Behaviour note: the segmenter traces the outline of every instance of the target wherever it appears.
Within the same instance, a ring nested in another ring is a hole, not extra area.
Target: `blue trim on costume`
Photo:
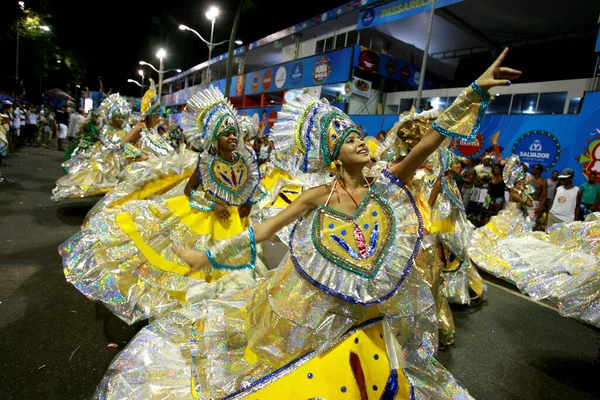
[[[393,400],[395,399],[399,389],[398,378],[398,374],[396,369],[392,369],[389,376],[380,400]]]
[[[436,122],[433,121],[432,128],[442,135],[455,139],[469,142],[474,141],[479,130],[483,119],[490,102],[491,98],[490,94],[484,91],[475,81],[470,85],[474,92],[478,94],[482,99],[477,118],[473,126],[471,133],[467,136],[453,132],[444,128],[440,127]]]
[[[218,269],[238,270],[243,269],[253,269],[255,265],[256,259],[256,243],[253,229],[251,226],[248,228],[248,232],[250,240],[250,245],[251,259],[250,264],[240,265],[242,266],[236,266],[218,263],[211,254],[210,250],[206,250],[205,253],[207,257],[213,268]]]
[[[289,363],[267,375],[253,382],[242,389],[223,397],[222,400],[228,400],[239,396],[248,391],[250,395],[250,390],[272,379],[277,379],[287,371],[311,356],[317,352],[313,350],[297,358]],[[382,321],[384,317],[378,317],[366,321],[349,329],[341,336],[343,341],[345,336],[350,335],[363,328],[377,323]]]
[[[406,193],[417,216],[419,225],[418,232],[418,236],[414,246],[413,252],[409,257],[402,275],[394,288],[390,292],[378,299],[366,302],[358,300],[350,296],[344,295],[318,282],[309,276],[303,269],[293,253],[293,239],[297,228],[302,219],[297,220],[290,234],[288,245],[290,252],[290,259],[294,267],[301,277],[314,286],[325,293],[342,300],[354,304],[365,305],[367,306],[381,303],[392,297],[397,291],[403,283],[406,277],[411,270],[415,259],[420,249],[423,236],[423,220],[411,192],[405,188],[401,180],[392,175],[388,170],[383,170],[381,173]]]

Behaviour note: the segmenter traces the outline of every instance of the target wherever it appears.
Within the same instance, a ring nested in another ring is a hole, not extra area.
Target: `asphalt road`
[[[103,308],[88,300],[64,280],[57,246],[77,231],[87,212],[99,198],[53,202],[49,198],[55,180],[61,176],[60,159],[62,154],[53,148],[45,149],[26,147],[6,158],[1,168],[4,179],[0,184],[0,399],[89,399],[112,359],[143,325],[127,326]],[[438,355],[439,360],[464,384],[475,398],[491,400],[524,399],[562,399],[577,400],[600,398],[600,367],[593,362],[600,345],[600,331],[577,321],[560,317],[555,310],[517,295],[508,284],[503,288],[489,284],[487,301],[478,308],[455,307],[454,312],[457,330],[455,345]],[[266,254],[269,262],[273,263],[283,255],[283,246],[270,244]]]

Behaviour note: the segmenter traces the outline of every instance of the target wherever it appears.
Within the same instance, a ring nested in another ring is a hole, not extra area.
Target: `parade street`
[[[99,198],[51,202],[50,195],[55,182],[61,175],[61,153],[52,142],[50,148],[25,147],[5,159],[3,169],[4,180],[0,185],[0,217],[2,224],[0,231],[0,273],[3,277],[0,283],[0,399],[90,399],[111,361],[144,324],[129,327],[100,305],[88,300],[65,280],[57,247],[77,231],[87,212]],[[595,359],[600,343],[600,332],[591,326],[560,316],[552,305],[536,303],[521,295],[511,286],[486,277],[488,289],[487,300],[477,308],[453,307],[456,329],[455,344],[437,355],[444,366],[467,388],[474,398],[490,400],[525,399],[559,399],[580,400],[600,398],[600,387],[597,383],[600,367]],[[281,244],[267,243],[265,251],[268,261],[273,265],[286,249]]]

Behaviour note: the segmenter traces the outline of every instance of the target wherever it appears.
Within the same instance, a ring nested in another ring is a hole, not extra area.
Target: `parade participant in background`
[[[9,150],[9,142],[7,137],[10,127],[10,116],[3,112],[0,116],[0,166],[1,168],[3,158],[8,154]],[[2,175],[0,169],[0,182],[4,181],[3,180]]]
[[[459,190],[454,179],[455,175],[461,173],[466,163],[465,158],[457,157],[447,148],[440,148],[437,155],[439,162],[439,177],[432,190],[429,199],[429,205],[431,209],[431,255],[430,259],[433,270],[437,289],[434,294],[438,299],[437,303],[439,312],[443,317],[444,325],[440,325],[440,344],[444,347],[454,343],[454,325],[451,312],[447,302],[470,305],[479,304],[483,298],[485,287],[483,281],[472,264],[468,252],[473,230],[473,226],[467,219],[464,207]]]
[[[301,94],[285,105],[271,134],[282,157],[288,157],[289,169],[324,174],[327,167],[335,170],[337,177],[331,184],[307,190],[292,205],[272,219],[256,226],[201,253],[178,247],[176,251],[189,263],[193,271],[215,273],[224,268],[252,268],[255,257],[255,244],[265,240],[290,223],[296,221],[289,245],[289,254],[278,268],[255,287],[215,301],[208,300],[157,319],[139,333],[113,362],[96,395],[106,399],[149,398],[154,392],[170,398],[221,398],[225,396],[267,398],[283,398],[286,392],[301,398],[339,398],[341,393],[349,398],[374,397],[440,399],[471,398],[434,358],[436,335],[435,305],[421,277],[411,266],[421,240],[422,226],[413,198],[402,182],[408,180],[444,139],[437,131],[469,141],[477,131],[475,114],[484,112],[490,98],[485,90],[519,76],[519,72],[499,67],[506,50],[480,79],[464,92],[404,160],[370,181],[361,174],[371,158],[357,128],[345,114],[325,103]]]
[[[596,183],[597,178],[597,174],[595,172],[591,172],[588,176],[588,181],[579,187],[581,192],[580,211],[580,219],[585,219],[588,215],[596,210],[599,204],[600,200],[600,184]]]
[[[71,157],[85,153],[89,153],[91,148],[99,141],[100,128],[103,124],[102,113],[100,110],[95,110],[91,112],[89,121],[82,123],[76,134],[75,140],[71,144],[69,148],[63,156],[63,171],[66,175],[68,172],[70,163],[67,163]]]
[[[527,211],[527,207],[533,207],[533,202],[529,193],[534,191],[533,187],[525,185],[526,177],[521,167],[518,156],[513,155],[505,164],[503,174],[503,181],[510,191],[508,205],[497,216],[493,216],[489,223],[475,231],[469,250],[469,254],[473,262],[480,268],[498,277],[505,279],[510,279],[511,268],[497,249],[497,241],[504,237],[532,231],[534,225]]]
[[[477,175],[475,168],[475,158],[467,158],[467,167],[463,170],[462,175],[463,179],[460,187],[464,208],[468,209],[475,182]]]
[[[547,184],[545,179],[541,177],[544,167],[540,164],[535,164],[532,169],[532,177],[528,181],[535,189],[531,196],[533,201],[533,206],[529,208],[529,213],[531,218],[535,225],[539,219],[543,215],[545,206],[544,202],[547,197]]]
[[[64,107],[57,110],[56,112],[57,134],[58,145],[57,150],[60,151],[65,151],[64,145],[65,143],[65,139],[67,139],[69,118],[69,114],[66,107]]]
[[[502,167],[498,164],[494,164],[492,167],[492,178],[490,179],[488,192],[489,200],[488,212],[484,222],[488,223],[491,217],[497,215],[500,210],[504,207],[505,199],[505,191],[506,187],[505,182],[502,175]]]
[[[560,185],[557,189],[553,204],[548,214],[547,228],[551,228],[555,224],[566,222],[571,222],[579,219],[579,205],[581,197],[581,192],[578,187],[574,186],[572,182],[574,175],[574,170],[566,167],[558,177],[560,180]]]
[[[237,271],[215,286],[207,287],[204,281],[215,281],[226,274],[191,274],[188,278],[189,267],[172,252],[172,244],[183,244],[200,250],[240,233],[250,225],[249,215],[253,203],[261,199],[260,175],[255,157],[241,143],[238,117],[233,107],[218,90],[211,87],[194,95],[187,103],[183,118],[188,140],[205,151],[198,156],[196,171],[183,186],[179,185],[166,195],[149,200],[126,200],[119,207],[105,209],[90,218],[83,229],[60,247],[67,280],[91,299],[100,301],[119,317],[130,324],[142,319],[158,316],[192,300],[254,285],[254,272],[250,270]]]
[[[118,94],[112,94],[104,100],[97,111],[93,111],[89,122],[83,126],[82,133],[78,141],[70,147],[74,147],[72,157],[62,164],[69,174],[57,180],[57,185],[53,192],[52,200],[57,201],[68,198],[90,197],[106,193],[118,184],[120,174],[127,164],[121,149],[121,142],[131,128],[124,122],[130,117],[131,109],[126,100]],[[102,128],[98,130],[98,124],[102,124]]]
[[[150,82],[150,88],[144,95],[142,99],[141,110],[143,117],[141,121],[136,124],[127,136],[122,140],[121,145],[126,156],[138,160],[142,160],[173,155],[176,151],[161,134],[156,131],[164,111],[157,94],[156,88],[153,80],[149,78]]]
[[[547,194],[546,207],[545,209],[546,213],[549,211],[552,205],[556,192],[559,182],[558,176],[560,172],[556,171],[552,171],[551,177],[547,181]]]

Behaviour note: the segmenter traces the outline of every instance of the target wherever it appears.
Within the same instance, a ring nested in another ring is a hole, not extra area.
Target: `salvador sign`
[[[521,162],[530,164],[530,167],[538,163],[544,167],[544,171],[548,171],[555,166],[560,157],[561,149],[559,141],[552,133],[542,130],[538,130],[528,132],[520,136],[513,145],[512,153],[518,155]]]

